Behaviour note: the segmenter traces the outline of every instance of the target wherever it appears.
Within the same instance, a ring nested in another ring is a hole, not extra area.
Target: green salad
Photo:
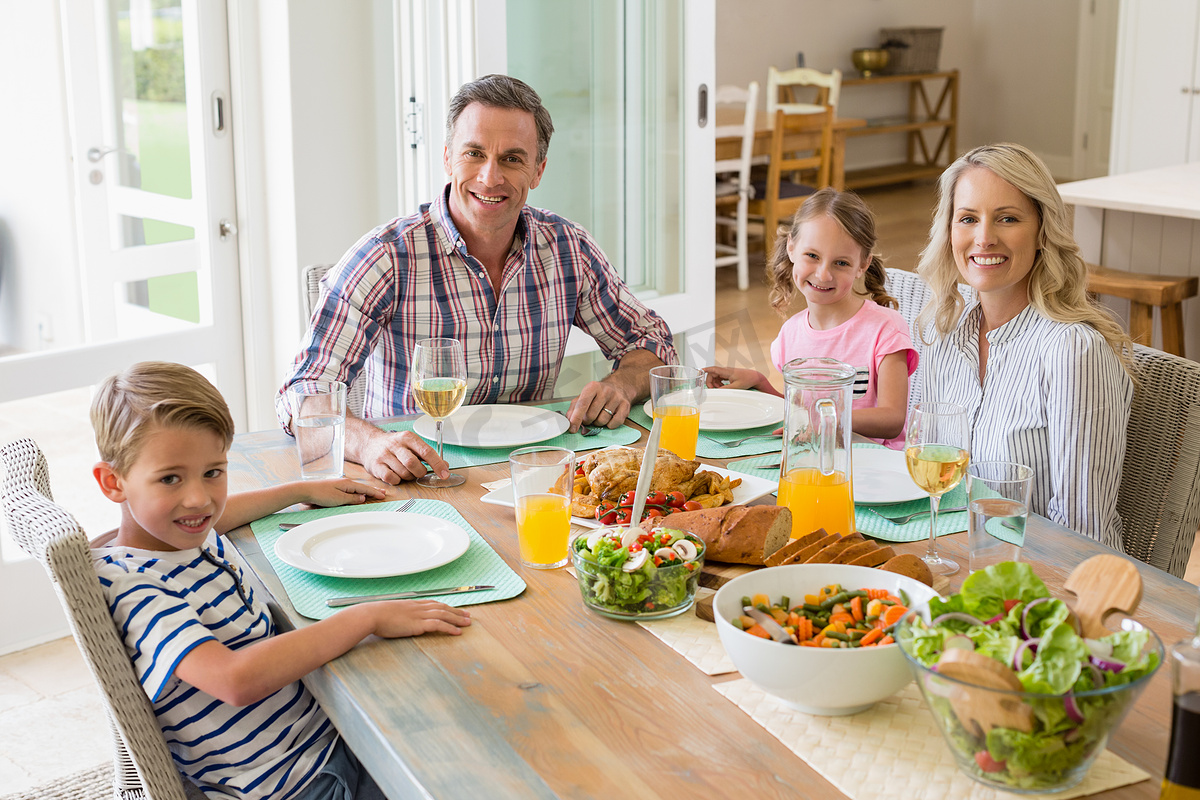
[[[960,720],[955,708],[955,692],[969,691],[929,676],[921,687],[949,742],[968,771],[986,782],[1027,791],[1045,790],[1074,782],[1101,748],[1160,661],[1161,646],[1151,632],[1138,626],[1095,639],[1081,637],[1065,602],[1052,597],[1028,564],[1007,562],[977,572],[965,579],[960,592],[946,598],[933,597],[928,606],[928,620],[914,614],[901,623],[898,639],[907,655],[935,673],[944,652],[958,648],[985,655],[1011,670],[1025,691],[1036,695],[1022,698],[1032,709],[1032,730],[1025,731],[996,726],[984,732],[974,719]],[[1139,682],[1127,692],[1119,689]]]
[[[693,535],[677,530],[660,529],[650,533],[628,528],[601,528],[575,538],[572,543],[572,555],[584,601],[589,606],[614,616],[663,616],[686,609],[694,597],[703,560],[704,543]]]

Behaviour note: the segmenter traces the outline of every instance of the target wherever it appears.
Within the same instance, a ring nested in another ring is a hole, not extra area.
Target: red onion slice
[[[1072,693],[1068,692],[1064,697],[1064,707],[1067,715],[1073,722],[1080,723],[1084,722],[1084,717],[1076,704]]]
[[[1022,612],[1019,635],[1024,639],[1030,638],[1030,633],[1028,625],[1028,618],[1030,609],[1041,603],[1048,601],[1053,598],[1047,597],[1043,597],[1028,602]]]
[[[1105,681],[1102,673],[1098,667],[1097,667],[1089,661],[1087,665],[1091,672],[1093,680],[1093,688],[1098,689],[1104,687]]]
[[[1093,654],[1090,658],[1091,663],[1102,670],[1115,673],[1121,672],[1126,667],[1125,663],[1111,658],[1102,658]]]
[[[998,621],[1006,617],[1006,613],[1001,613],[996,615],[988,620],[986,620],[984,624],[989,625],[993,624]]]
[[[972,625],[977,625],[981,626],[987,624],[978,618],[964,612],[947,612],[932,620],[931,625],[936,626],[943,624],[946,620],[956,620],[966,622]]]
[[[1018,672],[1024,670],[1023,659],[1024,654],[1027,649],[1036,654],[1037,647],[1042,639],[1038,638],[1036,639],[1026,639],[1021,642],[1014,653],[1013,662],[1013,669]]]

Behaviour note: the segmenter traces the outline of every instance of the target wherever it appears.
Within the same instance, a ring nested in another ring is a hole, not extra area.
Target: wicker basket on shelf
[[[904,74],[930,72],[937,72],[943,28],[917,27],[907,28],[881,28],[881,47],[889,52],[889,57],[886,72],[892,74]]]

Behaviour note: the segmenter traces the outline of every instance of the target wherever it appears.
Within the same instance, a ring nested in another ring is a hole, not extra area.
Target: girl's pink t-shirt
[[[877,405],[877,378],[879,364],[886,355],[906,350],[908,374],[912,375],[918,365],[918,353],[913,347],[906,321],[899,312],[868,300],[855,315],[841,325],[829,330],[816,330],[809,325],[807,308],[786,321],[771,346],[771,358],[777,370],[792,359],[803,357],[831,357],[855,367],[857,375],[853,391],[853,408],[871,408]],[[903,449],[904,435],[889,440],[873,439],[893,449]]]

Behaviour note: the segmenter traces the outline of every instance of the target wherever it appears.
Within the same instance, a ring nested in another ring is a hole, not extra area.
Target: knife
[[[641,515],[646,503],[647,494],[656,462],[658,446],[661,434],[662,422],[662,417],[655,417],[648,437],[635,490],[634,502],[631,512],[629,523],[630,530],[639,528]]]
[[[326,599],[326,605],[335,608],[364,602],[394,600],[463,593],[493,589],[496,587],[489,585],[468,585],[456,587],[394,593],[390,594],[355,596]]]

